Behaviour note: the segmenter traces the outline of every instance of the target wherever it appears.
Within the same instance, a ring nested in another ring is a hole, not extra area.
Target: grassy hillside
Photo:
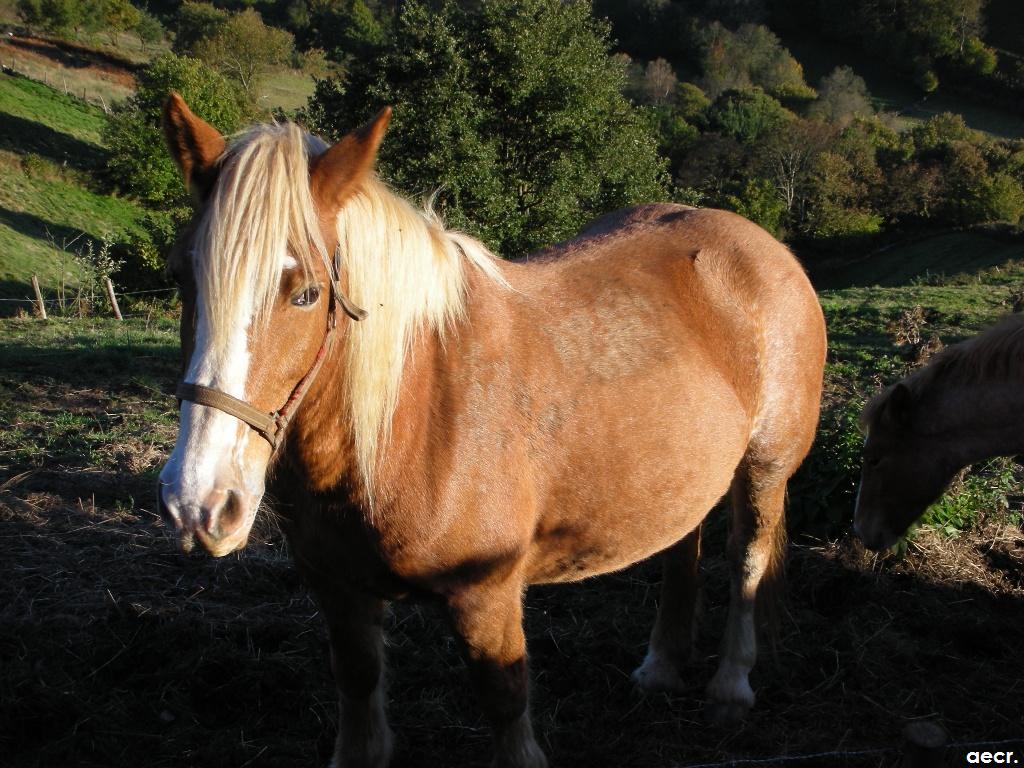
[[[977,272],[996,269],[991,279],[995,280],[1000,266],[1016,260],[1024,260],[1024,236],[980,229],[972,231],[959,231],[935,234],[895,244],[811,266],[812,277],[820,288],[868,287],[873,286],[893,287],[911,284],[953,282],[967,282],[978,279]]]
[[[121,237],[137,229],[143,210],[129,201],[97,192],[91,175],[103,162],[100,134],[104,118],[101,110],[46,86],[5,72],[0,75],[0,296],[17,299],[26,296],[31,275],[37,274],[46,289],[54,290],[62,278],[76,274],[68,251],[85,244],[84,238]]]

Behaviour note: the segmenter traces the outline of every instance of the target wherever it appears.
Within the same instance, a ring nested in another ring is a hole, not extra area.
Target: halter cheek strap
[[[331,301],[328,309],[327,328],[324,339],[310,369],[296,384],[284,405],[275,412],[261,411],[245,401],[219,390],[199,384],[182,381],[177,385],[176,393],[179,403],[184,400],[219,410],[241,420],[267,440],[275,452],[280,443],[285,429],[296,409],[305,396],[324,362],[332,344],[337,324],[336,309],[339,305],[347,316],[356,321],[365,319],[368,313],[353,303],[338,287],[340,247],[334,253],[330,285]]]

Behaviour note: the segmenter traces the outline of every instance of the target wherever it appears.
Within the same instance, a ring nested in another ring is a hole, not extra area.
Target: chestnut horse
[[[1024,315],[1011,315],[978,336],[944,350],[922,368],[876,395],[865,407],[860,421],[867,435],[863,452],[864,460],[855,510],[855,530],[867,548],[881,550],[892,546],[942,493],[960,469],[990,457],[1024,454]]]
[[[720,666],[708,689],[712,716],[738,718],[755,702],[747,677],[755,659],[754,602],[759,582],[776,576],[783,545],[785,484],[811,446],[818,416],[825,347],[824,321],[814,291],[794,257],[762,229],[734,214],[669,205],[643,205],[607,216],[574,240],[517,262],[498,261],[482,244],[417,211],[371,175],[390,110],[330,147],[291,124],[256,125],[229,144],[173,94],[166,104],[164,126],[169,146],[199,207],[171,267],[181,286],[184,368],[179,436],[161,478],[161,506],[188,548],[195,538],[216,557],[244,546],[265,489],[271,489],[298,569],[314,590],[328,626],[341,709],[335,766],[383,766],[392,751],[381,690],[383,601],[409,595],[439,600],[446,609],[495,739],[496,765],[545,766],[530,723],[522,604],[527,584],[576,580],[622,568],[665,549],[662,599],[647,656],[634,678],[645,689],[677,689],[690,648],[700,523],[725,492],[731,494],[733,589]]]

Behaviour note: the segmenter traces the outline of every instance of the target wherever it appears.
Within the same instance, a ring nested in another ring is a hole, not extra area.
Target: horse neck
[[[290,429],[288,464],[308,490],[318,492],[343,490],[348,500],[367,511],[382,510],[399,503],[398,497],[431,495],[432,489],[422,487],[433,473],[429,467],[447,447],[434,421],[448,417],[447,399],[460,389],[454,380],[466,378],[468,365],[462,351],[466,343],[502,330],[507,290],[472,265],[465,264],[465,314],[446,326],[443,342],[437,329],[425,327],[414,335],[406,357],[388,438],[379,443],[377,461],[369,484],[358,467],[348,385],[345,379],[349,362],[343,339],[337,338]]]
[[[1002,381],[947,386],[926,397],[925,405],[932,410],[927,419],[928,431],[947,442],[962,467],[995,456],[1024,455],[1024,387],[1020,382]]]

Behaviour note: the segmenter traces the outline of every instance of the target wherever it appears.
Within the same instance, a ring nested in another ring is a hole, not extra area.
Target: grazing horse
[[[689,657],[700,522],[726,492],[732,500],[733,588],[720,666],[708,689],[710,714],[723,719],[741,717],[755,700],[747,677],[755,659],[754,604],[759,582],[777,576],[783,544],[785,484],[810,448],[817,423],[826,342],[822,313],[808,280],[793,256],[762,229],[735,214],[670,205],[641,206],[609,215],[572,240],[517,262],[498,261],[482,244],[415,209],[376,179],[371,170],[390,110],[330,147],[291,124],[257,125],[228,143],[173,94],[164,108],[165,137],[199,208],[171,265],[183,298],[181,335],[184,357],[179,435],[161,478],[161,508],[188,549],[196,538],[215,557],[243,547],[266,487],[271,489],[297,567],[314,592],[326,618],[341,708],[335,766],[384,766],[392,751],[382,692],[382,613],[385,600],[408,596],[434,599],[444,605],[494,736],[497,766],[546,766],[530,725],[522,604],[527,584],[580,580],[665,551],[662,598],[648,653],[634,679],[645,689],[681,688],[680,668]]]
[[[960,469],[987,458],[1024,454],[1024,315],[1011,315],[980,335],[940,352],[924,367],[883,390],[867,403],[861,415],[861,426],[867,435],[863,451],[863,467],[855,510],[855,531],[868,549],[879,550],[890,548],[942,493]]]

